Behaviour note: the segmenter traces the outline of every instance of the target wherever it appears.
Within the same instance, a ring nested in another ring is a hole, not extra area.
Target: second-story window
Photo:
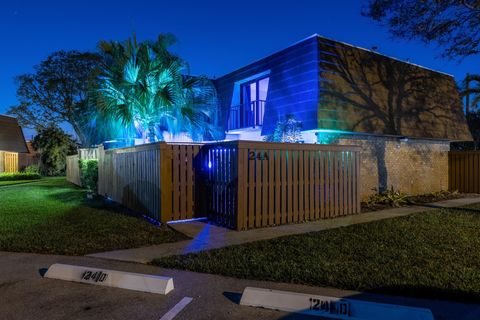
[[[269,77],[264,77],[247,82],[241,85],[240,95],[241,94],[239,106],[233,106],[230,111],[229,129],[233,129],[254,127],[263,125],[263,119],[265,111],[265,105],[267,97],[269,81]]]

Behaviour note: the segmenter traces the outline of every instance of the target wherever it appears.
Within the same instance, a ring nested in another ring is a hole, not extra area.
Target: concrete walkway
[[[430,204],[420,205],[390,209],[337,218],[311,222],[248,230],[239,232],[199,221],[170,224],[172,228],[192,238],[189,240],[152,246],[91,254],[91,257],[143,263],[148,263],[156,258],[174,255],[184,254],[206,250],[285,236],[325,230],[374,221],[403,216],[415,213],[424,212],[440,208],[460,207],[480,202],[480,196],[472,196],[472,197],[443,201]]]

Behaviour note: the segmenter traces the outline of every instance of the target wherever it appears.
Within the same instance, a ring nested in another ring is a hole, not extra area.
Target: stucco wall
[[[399,138],[382,136],[352,136],[339,138],[335,143],[362,146],[361,159],[361,198],[364,199],[378,190],[383,190],[392,186],[396,190],[412,195],[428,193],[448,189],[448,153],[450,146],[448,141],[436,140],[412,139],[402,142]]]

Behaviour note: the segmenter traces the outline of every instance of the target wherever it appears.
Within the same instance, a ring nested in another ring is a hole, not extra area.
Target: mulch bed
[[[473,194],[453,192],[438,192],[440,193],[421,194],[423,195],[408,196],[406,199],[406,203],[398,206],[396,206],[386,203],[380,203],[368,204],[364,202],[361,203],[361,212],[367,212],[376,211],[395,208],[398,207],[430,203],[441,201],[448,200],[463,198],[473,196],[475,195],[478,196],[477,194]]]

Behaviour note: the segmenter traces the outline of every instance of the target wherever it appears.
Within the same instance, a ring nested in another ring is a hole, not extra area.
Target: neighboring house
[[[19,154],[28,154],[28,150],[22,130],[15,118],[3,115],[0,115],[0,172],[14,172],[19,171]]]
[[[221,121],[225,124],[226,140],[263,140],[265,135],[272,133],[277,122],[289,114],[293,114],[303,125],[302,140],[306,143],[356,144],[363,147],[361,173],[363,198],[374,192],[391,188],[412,194],[444,190],[448,188],[448,153],[451,141],[472,140],[466,121],[454,78],[449,75],[396,59],[371,51],[314,35],[287,48],[214,80],[221,106]]]

